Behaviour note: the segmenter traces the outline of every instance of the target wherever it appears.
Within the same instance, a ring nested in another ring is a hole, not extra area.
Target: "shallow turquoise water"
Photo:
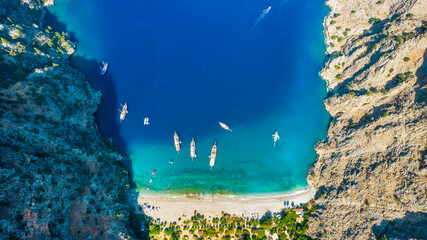
[[[226,1],[189,0],[184,2],[168,0],[146,1],[130,0],[120,4],[112,0],[70,0],[60,1],[51,10],[67,27],[79,41],[78,55],[98,61],[108,61],[110,65],[106,76],[102,77],[88,74],[90,81],[101,89],[105,78],[112,78],[116,100],[109,91],[104,91],[103,103],[97,117],[102,133],[112,138],[116,125],[106,123],[107,111],[121,103],[128,103],[129,113],[125,120],[118,125],[118,111],[116,121],[133,163],[134,180],[143,193],[150,184],[150,192],[231,192],[239,194],[273,193],[289,191],[307,186],[305,178],[310,165],[316,158],[313,146],[326,135],[328,117],[322,102],[326,93],[325,84],[318,75],[324,58],[323,28],[322,23],[327,10],[322,1],[277,1],[246,0]],[[215,166],[210,171],[208,158],[212,144],[216,141],[218,145],[218,152]],[[173,143],[174,130],[178,133],[182,142],[180,155],[176,152]],[[190,157],[190,143],[192,136],[196,138],[197,156],[193,162]],[[273,148],[272,134],[278,129],[281,138]],[[227,132],[219,126],[218,121],[226,122],[234,132]],[[255,25],[262,11],[269,6],[271,10]],[[151,125],[143,126],[143,118],[149,116]],[[157,169],[155,175],[150,174],[153,169]],[[105,104],[113,100],[115,104]]]

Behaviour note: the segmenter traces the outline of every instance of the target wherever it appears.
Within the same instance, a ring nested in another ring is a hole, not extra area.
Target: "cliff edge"
[[[324,22],[327,48],[327,58],[321,75],[328,85],[328,97],[323,101],[332,118],[328,131],[328,138],[316,146],[318,158],[309,171],[307,181],[317,189],[316,201],[318,205],[318,211],[310,220],[309,235],[314,238],[347,239],[373,239],[377,238],[398,239],[426,239],[427,206],[426,202],[427,190],[426,148],[427,144],[427,109],[426,105],[427,59],[427,1],[419,0],[361,0],[355,1],[329,0],[325,3],[330,7],[330,13]]]

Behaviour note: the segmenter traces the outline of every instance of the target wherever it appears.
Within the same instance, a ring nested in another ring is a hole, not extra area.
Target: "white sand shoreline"
[[[260,218],[267,212],[278,212],[287,207],[291,207],[292,204],[297,205],[307,202],[314,197],[315,191],[313,188],[304,188],[306,189],[279,194],[251,195],[192,195],[194,194],[182,195],[152,194],[149,195],[143,194],[138,195],[138,203],[140,206],[145,204],[144,211],[146,215],[158,220],[171,222],[176,221],[180,218],[187,219],[191,217],[195,211],[199,212],[207,217],[220,217],[223,211],[230,214],[235,214],[240,216]],[[150,210],[145,206],[150,205]],[[289,203],[287,206],[284,202]],[[152,209],[153,205],[155,209]]]

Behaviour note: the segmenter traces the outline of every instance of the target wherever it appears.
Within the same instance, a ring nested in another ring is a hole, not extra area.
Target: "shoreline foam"
[[[268,212],[278,212],[287,207],[292,207],[292,204],[297,205],[307,202],[314,197],[315,191],[314,187],[302,190],[298,190],[291,192],[281,194],[257,195],[170,195],[160,194],[138,195],[138,203],[141,207],[144,203],[158,209],[153,209],[144,207],[144,211],[146,215],[151,217],[155,220],[166,221],[171,222],[176,221],[180,218],[183,220],[191,218],[195,211],[207,217],[221,217],[222,212],[248,217],[260,218]],[[290,203],[285,206],[285,201]]]

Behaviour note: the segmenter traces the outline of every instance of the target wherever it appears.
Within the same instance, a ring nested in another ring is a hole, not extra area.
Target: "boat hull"
[[[210,163],[209,164],[211,168],[212,170],[212,168],[215,164],[216,156],[217,152],[217,148],[216,143],[215,143],[212,148],[211,153],[210,157],[209,155],[210,161]]]
[[[174,143],[176,150],[178,153],[178,155],[180,151],[180,147],[181,141],[179,139],[179,137],[177,133],[175,131],[174,138]]]

